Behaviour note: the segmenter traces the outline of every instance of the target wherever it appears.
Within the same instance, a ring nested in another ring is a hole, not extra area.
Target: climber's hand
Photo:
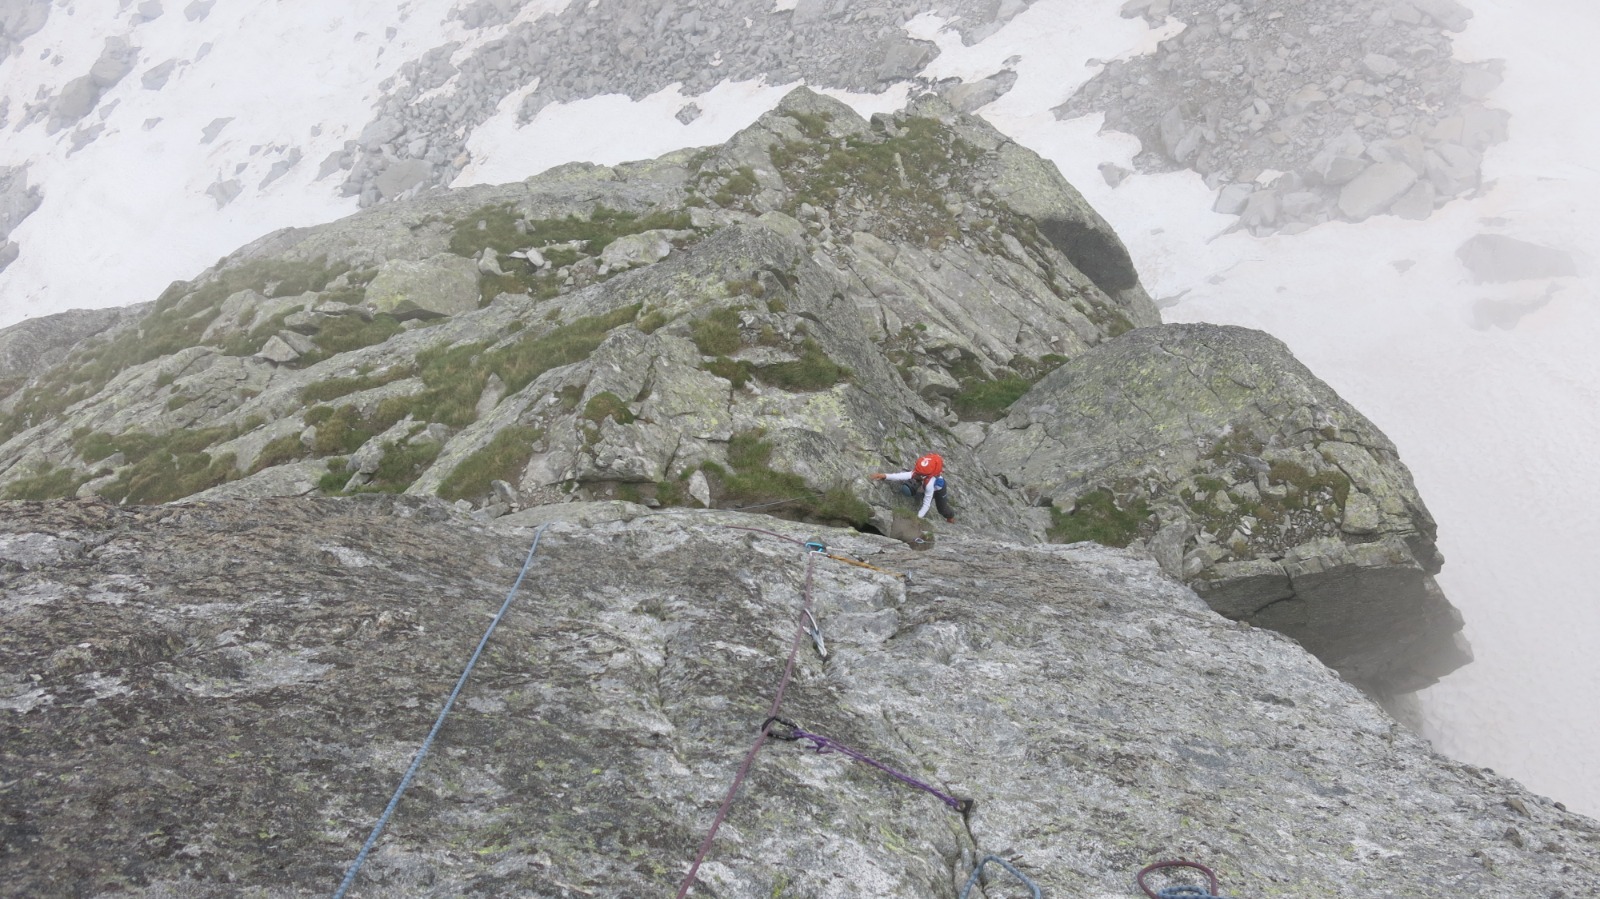
[[[884,473],[873,473],[869,476],[871,480],[879,481],[884,480],[886,476]]]

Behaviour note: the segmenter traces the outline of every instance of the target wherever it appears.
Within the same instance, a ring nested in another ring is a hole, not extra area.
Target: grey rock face
[[[472,260],[447,254],[441,254],[417,261],[396,260],[384,265],[368,287],[367,298],[375,310],[400,316],[423,317],[453,315],[478,308],[479,271]]]
[[[796,664],[779,708],[783,716],[976,806],[967,817],[863,764],[775,739],[765,742],[700,872],[694,895],[765,896],[806,883],[842,899],[949,899],[985,853],[1010,857],[1048,896],[1129,897],[1133,873],[1152,860],[1184,856],[1219,868],[1227,895],[1458,897],[1584,895],[1600,889],[1600,826],[1485,770],[1444,760],[1287,639],[1223,619],[1145,560],[1099,547],[1038,547],[960,539],[921,554],[886,540],[717,513],[646,514],[620,505],[609,514],[559,516],[543,534],[524,583],[356,884],[356,894],[401,897],[484,894],[665,895],[676,888],[773,700],[793,646]],[[436,502],[371,497],[358,500],[260,500],[121,509],[94,503],[6,504],[1,515],[0,743],[12,774],[0,796],[10,834],[0,873],[16,893],[135,896],[324,896],[340,881],[524,562],[532,528],[475,522]],[[884,572],[838,563],[746,527],[822,541]],[[829,650],[824,660],[795,627],[807,594]]]
[[[1394,447],[1373,425],[1291,357],[1282,343],[1260,332],[1206,325],[1172,325],[1140,329],[1073,359],[1039,382],[977,449],[987,466],[1055,505],[1062,534],[1102,514],[1087,504],[1107,500],[1120,510],[1120,541],[1153,541],[1172,574],[1183,577],[1227,616],[1272,627],[1298,639],[1347,678],[1381,694],[1417,690],[1470,659],[1458,638],[1459,618],[1431,581],[1442,563],[1434,544],[1435,527]]]
[[[278,231],[242,249],[193,283],[176,284],[135,334],[108,340],[117,366],[94,366],[85,354],[20,388],[0,429],[0,484],[13,497],[86,493],[138,501],[307,491],[384,490],[460,499],[485,518],[573,500],[767,509],[785,516],[918,537],[923,526],[901,496],[864,478],[936,449],[948,460],[960,529],[1029,542],[1047,539],[1053,498],[1060,516],[1097,485],[1166,504],[1130,533],[1175,576],[1205,582],[1212,597],[1243,586],[1247,618],[1279,599],[1311,597],[1322,570],[1361,602],[1390,576],[1416,587],[1437,569],[1426,514],[1384,438],[1317,382],[1292,396],[1273,393],[1295,367],[1279,345],[1265,350],[1240,337],[1194,340],[1227,391],[1224,403],[1194,370],[1147,377],[1137,356],[1164,340],[1164,353],[1184,351],[1176,329],[1141,339],[1159,320],[1119,239],[1054,168],[983,123],[930,96],[904,114],[864,120],[828,98],[803,89],[723,146],[620,167],[570,165],[518,184],[420,196],[319,228]],[[1409,628],[1331,644],[1326,657],[1364,685],[1388,690],[1444,667],[1439,654],[1401,666],[1396,642],[1448,641],[1459,622],[1414,617],[1410,596],[1394,603]],[[1236,478],[1215,450],[1233,425],[1248,426],[1264,445],[1236,447],[1297,475],[1294,498],[1284,477]],[[1058,366],[1078,360],[1103,378],[1080,422],[1049,411],[1068,402]],[[1184,409],[1182,429],[1139,411]],[[1291,558],[1288,552],[1325,536],[1339,543]],[[1164,448],[1181,433],[1164,463],[1134,448]],[[1278,567],[1265,573],[1225,567],[1260,560]],[[1345,542],[1384,547],[1377,555],[1344,551]]]

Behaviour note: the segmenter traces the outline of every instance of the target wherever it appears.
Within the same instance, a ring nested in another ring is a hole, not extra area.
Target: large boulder
[[[1289,640],[1224,619],[1146,560],[1121,551],[955,539],[920,554],[889,540],[720,513],[573,510],[544,529],[479,524],[436,501],[369,497],[350,500],[255,499],[137,509],[65,502],[0,506],[0,763],[0,818],[8,838],[0,872],[14,895],[206,899],[327,895],[338,885],[418,752],[497,608],[509,606],[355,881],[353,895],[667,895],[680,885],[770,710],[927,786],[924,790],[805,742],[764,741],[698,873],[693,895],[949,899],[984,855],[1002,855],[1048,896],[1123,899],[1144,864],[1181,855],[1216,867],[1227,895],[1458,897],[1588,895],[1600,890],[1599,825],[1484,769],[1445,760]],[[870,568],[805,551],[808,538]],[[818,621],[825,658],[797,624]],[[976,805],[959,815],[928,790]],[[1009,882],[991,864],[992,896]]]
[[[474,260],[451,254],[438,254],[419,260],[397,259],[385,263],[367,287],[366,300],[375,310],[391,314],[398,318],[430,318],[455,315],[476,309],[479,305],[479,272]]]
[[[1460,618],[1432,581],[1443,561],[1435,545],[1436,528],[1393,444],[1376,427],[1300,364],[1280,341],[1258,331],[1210,325],[1171,325],[1137,330],[1069,361],[1036,385],[977,449],[987,466],[1055,507],[1057,539],[1089,539],[1146,546],[1171,575],[1185,579],[1229,617],[1272,627],[1300,640],[1348,678],[1381,694],[1416,690],[1471,659],[1459,637]]]

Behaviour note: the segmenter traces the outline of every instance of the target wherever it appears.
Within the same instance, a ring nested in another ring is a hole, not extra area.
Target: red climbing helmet
[[[925,454],[916,461],[914,468],[916,474],[928,477],[935,477],[941,474],[943,469],[943,462],[942,457],[936,454]]]

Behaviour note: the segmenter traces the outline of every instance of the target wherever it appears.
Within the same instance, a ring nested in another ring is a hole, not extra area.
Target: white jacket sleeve
[[[936,490],[931,479],[924,484],[924,497],[922,505],[918,515],[919,518],[925,518],[933,502]]]

